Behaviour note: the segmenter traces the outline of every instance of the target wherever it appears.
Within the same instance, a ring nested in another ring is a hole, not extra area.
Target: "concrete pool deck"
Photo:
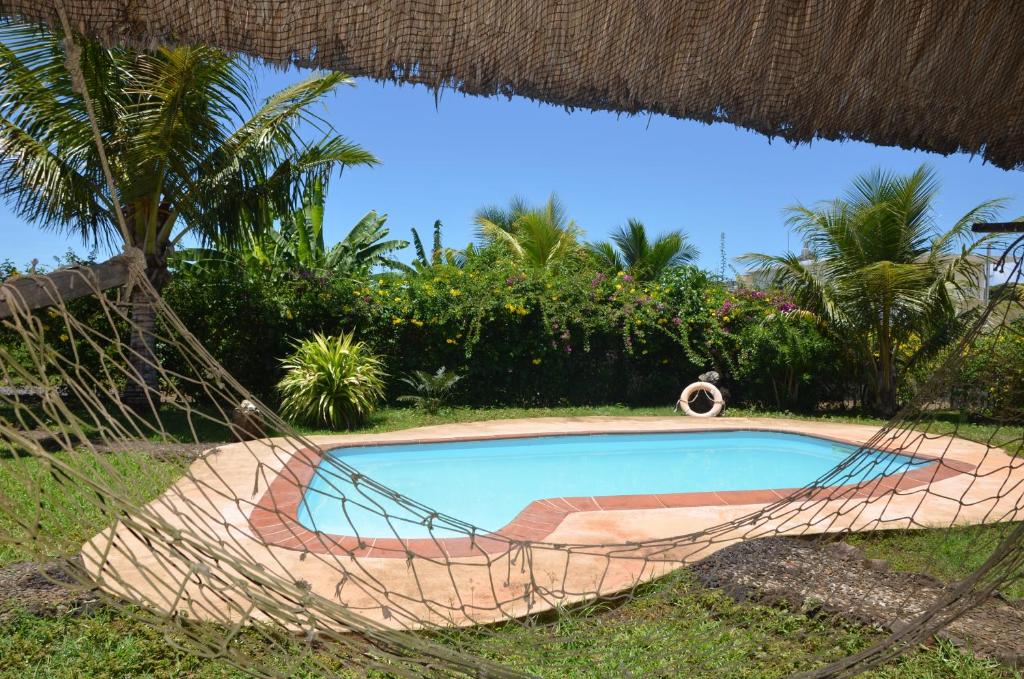
[[[790,489],[590,498],[539,498],[496,535],[400,541],[396,536],[332,536],[306,530],[293,515],[320,455],[302,443],[278,440],[223,445],[192,464],[187,475],[139,512],[91,540],[82,551],[87,568],[105,590],[162,609],[186,612],[192,617],[226,622],[266,617],[267,605],[250,601],[264,596],[294,604],[294,594],[280,594],[292,586],[389,628],[490,623],[625,590],[741,540],[780,534],[800,535],[857,530],[945,526],[1024,519],[1024,460],[963,439],[901,431],[873,443],[878,448],[936,460],[911,471],[858,484],[804,491]],[[319,450],[342,446],[549,435],[724,430],[758,430],[805,434],[856,444],[866,443],[879,432],[875,426],[770,418],[582,417],[502,420],[441,425],[384,433],[309,437]]]

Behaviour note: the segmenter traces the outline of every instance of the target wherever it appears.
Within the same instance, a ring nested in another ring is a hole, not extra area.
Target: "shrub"
[[[63,368],[85,376],[102,374],[104,357],[116,354],[120,348],[108,339],[113,332],[124,334],[128,332],[128,323],[116,315],[109,316],[98,299],[92,295],[66,301],[63,310],[53,307],[40,307],[32,313],[37,322],[29,324],[27,332],[34,333],[42,344],[64,357]],[[31,347],[26,344],[23,337],[11,327],[6,328],[0,322],[0,365],[10,362],[0,373],[0,381],[6,381],[13,385],[21,385],[24,381],[20,375],[36,375]],[[56,268],[95,264],[94,257],[80,258],[69,250],[64,256],[55,258],[54,267],[41,266],[36,262],[20,271],[10,260],[0,261],[0,284],[21,274],[23,270],[46,275]],[[53,385],[64,381],[59,370],[49,371],[48,378]],[[103,293],[111,302],[118,293],[115,289]],[[124,376],[116,376],[119,383]]]
[[[288,322],[275,297],[278,287],[227,262],[206,262],[202,265],[181,264],[175,267],[171,281],[164,292],[165,299],[190,330],[232,376],[259,398],[263,399],[273,396],[275,384],[281,379],[280,359],[290,351],[289,337],[306,337],[310,334],[291,333]],[[161,363],[169,370],[187,374],[191,369],[179,352],[169,351],[160,354]],[[180,387],[199,399],[207,397],[198,385],[184,384]]]
[[[355,326],[390,374],[409,375],[426,365],[465,365],[457,390],[449,395],[453,403],[476,406],[548,406],[623,403],[634,405],[672,404],[684,386],[709,368],[721,372],[736,402],[802,409],[814,408],[824,385],[844,385],[832,338],[823,338],[808,321],[775,328],[765,319],[792,311],[793,305],[780,295],[731,289],[694,266],[675,267],[654,281],[638,281],[628,274],[607,275],[585,262],[538,272],[482,249],[460,266],[441,262],[409,275],[385,274],[357,280],[331,276],[288,275],[267,282],[258,271],[222,273],[210,268],[177,274],[166,295],[191,330],[241,383],[265,398],[280,378],[280,358],[289,352],[290,339],[337,333]],[[407,382],[394,380],[386,394],[391,400],[409,392]]]
[[[780,310],[745,325],[739,333],[739,352],[735,377],[737,381],[736,395],[749,405],[758,405],[781,410],[811,410],[824,399],[841,397],[842,380],[838,364],[838,352],[833,341],[823,333],[814,320],[796,310],[784,311]]]
[[[962,355],[962,363],[955,379],[950,386],[952,404],[973,417],[1013,422],[1024,420],[1024,319],[1019,319],[996,332],[981,335]]]
[[[384,374],[382,361],[369,350],[366,344],[354,341],[354,332],[331,337],[316,332],[312,338],[295,345],[295,352],[281,362],[286,371],[277,388],[282,395],[281,412],[285,418],[313,426],[325,425],[335,429],[354,428],[366,420],[384,394]]]
[[[409,376],[402,378],[402,381],[412,387],[415,394],[398,396],[398,400],[411,403],[416,407],[432,414],[437,413],[456,384],[462,379],[462,375],[456,372],[447,372],[443,365],[434,375],[424,371],[416,370]]]

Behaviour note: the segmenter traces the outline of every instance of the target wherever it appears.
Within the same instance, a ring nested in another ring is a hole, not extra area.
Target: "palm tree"
[[[207,47],[162,48],[142,55],[85,41],[69,53],[79,58],[66,69],[64,44],[60,37],[15,24],[0,28],[0,196],[12,202],[15,214],[44,228],[73,232],[94,243],[123,241],[123,245],[143,251],[148,278],[158,292],[168,282],[168,254],[187,237],[233,246],[243,243],[248,233],[266,223],[263,212],[284,213],[310,180],[326,181],[333,170],[343,166],[376,163],[372,155],[336,134],[307,112],[312,105],[352,79],[337,73],[317,74],[288,87],[256,106],[253,95],[255,83],[249,63]],[[139,408],[158,400],[153,300],[139,285],[132,294],[133,333],[130,346],[135,377],[126,389],[125,401]],[[116,192],[108,191],[101,155],[95,144],[83,89],[94,103],[94,118],[104,145]],[[323,136],[318,142],[301,143],[298,125],[310,124]]]
[[[490,206],[479,210],[475,218],[478,229],[478,236],[488,243],[503,244],[513,256],[532,268],[543,270],[559,265],[580,251],[578,239],[582,232],[575,222],[567,217],[564,206],[553,193],[544,205],[539,207],[530,207],[519,197],[513,198],[508,209]]]
[[[611,234],[611,242],[603,241],[591,244],[587,247],[600,266],[614,273],[624,271],[639,280],[654,280],[669,268],[694,262],[699,255],[698,249],[690,242],[682,231],[673,231],[657,237],[652,243],[648,236],[644,223],[630,218],[625,226],[621,226]]]
[[[450,247],[444,247],[442,239],[442,220],[435,220],[433,227],[432,247],[429,256],[415,227],[411,228],[413,243],[416,255],[409,270],[410,273],[421,273],[442,265],[456,266],[460,267],[464,265],[467,253],[471,253],[471,249],[467,251],[460,251]]]
[[[385,226],[388,216],[371,210],[359,220],[342,241],[338,243],[327,252],[324,262],[324,268],[329,271],[351,275],[362,273],[377,265],[400,270],[407,270],[408,266],[392,258],[391,254],[408,246],[408,241],[397,239],[385,240],[391,231]]]
[[[866,381],[874,407],[885,415],[895,413],[900,372],[920,354],[901,357],[899,346],[912,343],[924,346],[957,321],[961,302],[977,291],[980,272],[969,256],[982,241],[969,242],[971,223],[990,220],[1003,201],[993,200],[976,206],[943,232],[937,228],[932,207],[939,186],[934,172],[923,166],[906,176],[877,171],[856,178],[845,196],[809,209],[801,204],[788,208],[788,223],[802,235],[812,259],[807,260],[792,252],[779,256],[752,253],[742,257],[774,285],[788,292],[800,306],[816,315],[850,349],[866,371]]]
[[[320,272],[325,274],[355,278],[378,266],[408,271],[408,265],[394,260],[391,254],[410,245],[408,241],[396,239],[385,240],[391,231],[385,226],[387,215],[370,211],[355,224],[344,239],[329,249],[325,246],[324,227],[325,198],[322,181],[316,179],[308,184],[302,196],[302,205],[279,219],[280,224],[251,232],[243,244],[233,247],[219,243],[213,248],[192,248],[178,253],[177,261],[204,264],[227,264],[274,277],[289,276],[297,272]]]

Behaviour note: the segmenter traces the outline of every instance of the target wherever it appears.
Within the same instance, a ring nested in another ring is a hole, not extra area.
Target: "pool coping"
[[[509,551],[518,543],[543,541],[556,531],[566,517],[577,512],[665,509],[735,505],[769,505],[780,502],[818,502],[838,500],[867,500],[915,489],[977,469],[977,464],[886,446],[885,442],[860,444],[827,435],[753,427],[719,428],[700,430],[688,427],[647,432],[632,430],[606,430],[499,434],[372,441],[296,450],[253,507],[246,521],[256,537],[269,546],[297,551],[355,557],[386,558],[444,558],[499,555]],[[837,486],[681,493],[550,498],[533,500],[508,523],[494,532],[462,537],[412,538],[405,539],[333,534],[310,530],[299,522],[298,513],[305,492],[326,452],[341,448],[435,443],[447,443],[560,436],[614,435],[644,433],[696,433],[700,431],[788,433],[860,448],[869,448],[931,462],[907,471],[877,477],[860,483]]]

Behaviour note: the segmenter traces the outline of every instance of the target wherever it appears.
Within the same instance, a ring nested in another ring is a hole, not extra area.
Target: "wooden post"
[[[100,291],[125,285],[129,278],[131,258],[127,255],[118,255],[100,264],[62,269],[46,275],[31,275],[14,278],[0,285],[0,319],[9,318],[17,310],[25,312],[61,303],[65,301],[94,294]]]

